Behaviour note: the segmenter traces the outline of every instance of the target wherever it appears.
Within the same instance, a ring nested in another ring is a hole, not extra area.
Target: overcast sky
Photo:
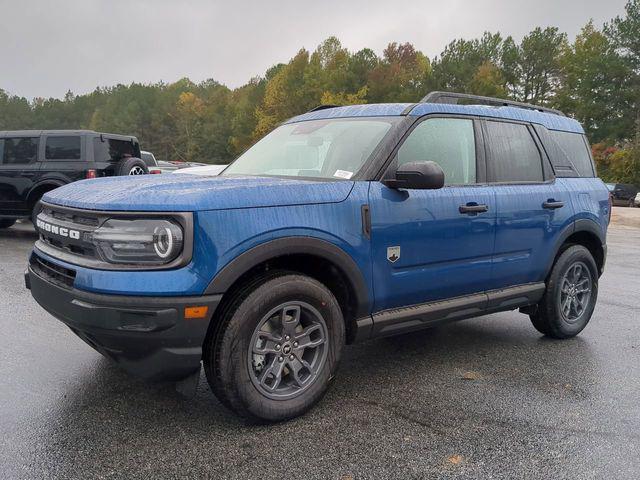
[[[325,38],[335,34],[350,51],[370,46],[379,54],[390,41],[409,42],[431,58],[441,52],[445,45],[455,38],[475,38],[487,30],[513,35],[518,40],[536,26],[557,26],[573,38],[591,17],[598,26],[621,13],[627,0],[397,0],[285,1],[271,0],[243,1],[169,0],[0,0],[0,89],[25,97],[62,97],[68,89],[76,93],[86,93],[98,86],[110,86],[118,83],[172,81],[186,76],[196,81],[212,78],[236,88],[276,63],[288,61],[302,46],[312,50]]]

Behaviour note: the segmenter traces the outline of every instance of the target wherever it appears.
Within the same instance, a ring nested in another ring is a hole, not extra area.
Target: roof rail
[[[538,111],[563,116],[565,116],[563,112],[554,109],[521,102],[491,97],[461,93],[434,91],[426,95],[421,101],[421,103],[458,104],[458,100],[469,100],[481,105],[502,106],[506,106]]]
[[[318,111],[326,109],[334,108],[339,107],[339,105],[327,104],[322,104],[324,105],[320,105],[308,111],[307,113]]]

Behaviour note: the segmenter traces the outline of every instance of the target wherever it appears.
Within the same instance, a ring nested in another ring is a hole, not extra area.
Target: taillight
[[[162,173],[161,170],[157,169],[150,169],[149,172],[149,174],[160,174]]]
[[[97,171],[94,169],[90,169],[86,171],[86,179],[92,179],[97,178]]]

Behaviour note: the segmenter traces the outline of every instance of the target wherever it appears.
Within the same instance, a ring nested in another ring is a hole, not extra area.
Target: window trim
[[[482,129],[486,139],[485,143],[486,153],[487,185],[538,185],[551,184],[555,182],[554,170],[542,143],[539,138],[532,124],[529,122],[507,119],[494,118],[488,119],[483,117],[482,122]],[[525,126],[531,137],[538,151],[540,159],[540,164],[542,172],[542,181],[495,181],[491,176],[489,172],[489,166],[493,159],[493,153],[489,144],[489,133],[487,127],[488,122],[505,123],[521,125]]]
[[[431,113],[418,118],[406,131],[401,137],[379,170],[378,174],[374,176],[374,181],[382,181],[380,180],[391,178],[395,172],[394,163],[397,159],[397,155],[399,150],[407,139],[418,126],[427,120],[440,118],[468,120],[472,121],[475,143],[476,182],[467,184],[445,184],[442,188],[456,187],[454,188],[487,186],[486,153],[484,138],[484,133],[481,126],[482,117],[474,115]]]
[[[42,135],[26,134],[5,134],[7,135],[2,135],[1,139],[5,141],[3,152],[3,156],[0,159],[0,167],[7,168],[23,168],[30,165],[37,165],[41,157],[42,141]],[[36,155],[34,160],[30,162],[26,163],[4,163],[4,152],[6,149],[6,140],[15,138],[26,138],[37,139]]]
[[[85,144],[83,135],[63,134],[46,134],[41,136],[42,151],[41,160],[43,162],[85,162]],[[50,159],[46,158],[46,150],[47,142],[49,138],[58,138],[60,137],[76,137],[79,139],[80,147],[80,158],[76,159],[69,158],[65,159]]]

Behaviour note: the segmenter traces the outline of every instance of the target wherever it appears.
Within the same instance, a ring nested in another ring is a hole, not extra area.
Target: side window
[[[594,177],[594,169],[587,143],[585,137],[581,134],[559,131],[550,130],[551,135],[576,171],[580,177]]]
[[[487,135],[486,143],[491,153],[488,164],[488,179],[493,182],[540,182],[544,180],[541,154],[527,126],[522,124],[493,121],[486,121]]]
[[[475,138],[473,121],[469,119],[445,118],[432,118],[422,122],[413,130],[397,152],[397,166],[407,163],[421,161],[433,161],[439,164],[445,173],[445,184],[450,185],[471,184],[476,182],[476,161]]]
[[[104,141],[97,137],[93,139],[94,149],[94,158],[96,162],[116,162],[121,160],[126,157],[135,157],[139,156],[139,151],[134,144],[128,141],[104,138]]]
[[[45,160],[79,160],[81,157],[81,140],[79,136],[58,136],[54,137],[49,137],[46,139],[45,150]]]
[[[4,151],[2,157],[2,164],[6,165],[23,164],[27,164],[35,162],[37,158],[39,141],[39,137],[15,137],[13,138],[5,138],[4,143]]]

